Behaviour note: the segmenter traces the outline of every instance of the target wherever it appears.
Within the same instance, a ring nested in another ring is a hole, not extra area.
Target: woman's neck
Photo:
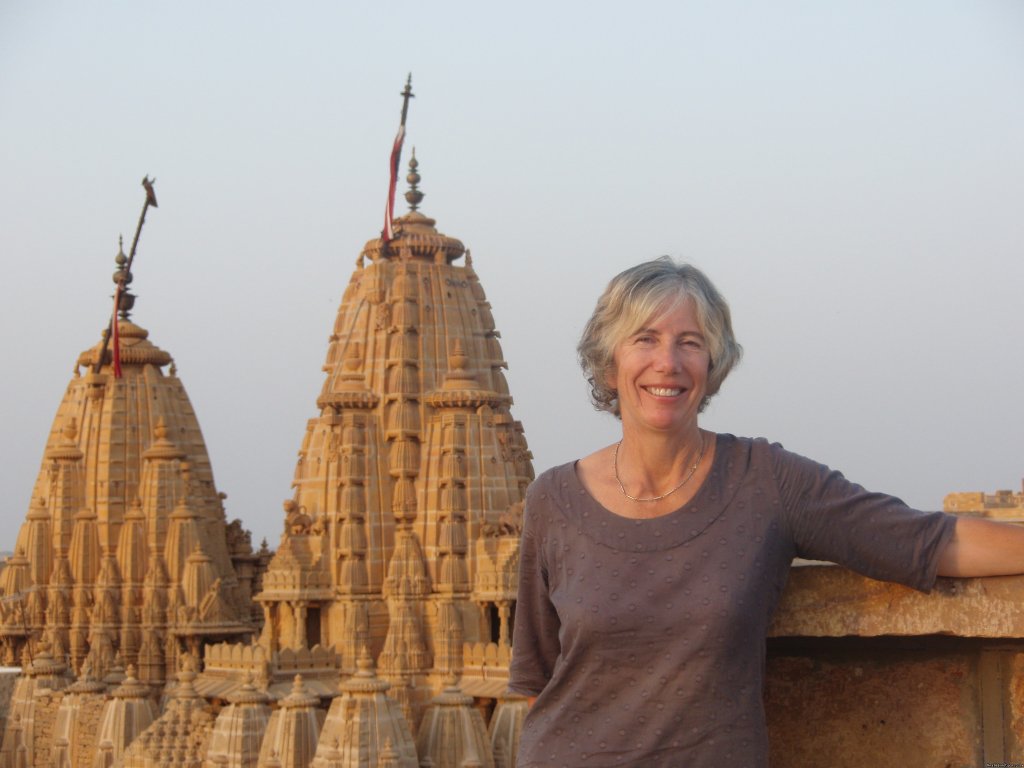
[[[627,471],[634,480],[648,482],[657,478],[663,483],[673,475],[673,470],[690,466],[707,438],[695,423],[691,428],[672,432],[645,432],[641,434],[624,426],[623,431],[623,439],[618,442],[618,463],[623,472]]]
[[[716,435],[695,431],[690,441],[683,445],[667,442],[640,443],[649,450],[634,451],[635,446],[625,434],[622,442],[610,445],[580,460],[576,465],[577,476],[591,496],[608,511],[620,516],[635,519],[655,518],[676,511],[687,504],[700,490],[711,470],[716,452]],[[686,446],[696,446],[697,451],[689,461],[697,463],[697,469],[687,477],[694,463],[687,464]],[[657,462],[670,454],[677,457],[674,462]],[[664,468],[665,475],[659,476],[653,468],[656,464]],[[655,458],[643,464],[643,456],[653,453]],[[664,496],[656,501],[636,501],[635,498],[647,499]],[[703,438],[703,455],[699,444]],[[681,450],[685,453],[680,457],[675,455]],[[617,475],[624,481],[621,487]]]
[[[644,498],[657,496],[670,490],[691,472],[702,453],[707,439],[695,423],[692,428],[684,432],[635,434],[624,427],[623,436],[614,453],[616,479],[629,495]]]

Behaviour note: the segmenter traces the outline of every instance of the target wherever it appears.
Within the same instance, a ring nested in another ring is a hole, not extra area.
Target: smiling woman
[[[767,441],[706,432],[698,424],[699,413],[740,357],[726,302],[700,270],[663,258],[626,270],[611,281],[587,325],[578,349],[595,405],[621,418],[622,439],[575,462],[546,471],[531,487],[526,498],[510,688],[535,700],[524,724],[518,759],[520,766],[765,766],[768,752],[762,700],[765,634],[794,557],[833,561],[868,576],[928,591],[938,575],[989,575],[1024,571],[1024,529],[912,510],[894,497],[867,491],[828,468]]]

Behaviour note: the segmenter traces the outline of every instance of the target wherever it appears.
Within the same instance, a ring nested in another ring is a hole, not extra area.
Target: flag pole
[[[153,185],[156,179],[149,179],[147,174],[141,182],[146,192],[146,199],[138,221],[137,227],[130,250],[125,268],[126,275],[130,271],[137,247],[141,232],[146,216],[147,210],[150,206],[156,208],[158,206]]]
[[[402,93],[403,101],[399,128],[394,141],[390,158],[389,177],[389,188],[386,206],[384,227],[381,232],[382,256],[386,256],[389,242],[394,238],[393,222],[395,194],[400,164],[401,151],[405,133],[405,128],[410,98],[414,97],[411,88],[411,74],[410,72]]]
[[[112,365],[115,378],[121,378],[119,341],[118,334],[117,317],[120,306],[122,293],[126,290],[132,264],[137,251],[137,247],[148,208],[158,206],[153,186],[155,179],[149,179],[147,174],[141,182],[146,192],[146,198],[139,218],[127,261],[124,266],[119,272],[114,297],[114,306],[109,324],[103,335],[102,343],[99,355],[94,366],[94,374],[99,372],[109,344],[112,337],[114,345]]]

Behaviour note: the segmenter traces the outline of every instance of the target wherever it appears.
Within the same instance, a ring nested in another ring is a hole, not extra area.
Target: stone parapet
[[[779,607],[769,630],[769,637],[808,637],[950,635],[963,637],[1024,638],[1024,576],[992,577],[981,579],[938,579],[935,587],[928,595],[897,584],[876,581],[831,564],[813,564],[793,567]]]
[[[511,650],[510,646],[493,643],[466,643],[463,647],[463,670],[460,685],[463,692],[471,696],[496,699],[507,694]]]

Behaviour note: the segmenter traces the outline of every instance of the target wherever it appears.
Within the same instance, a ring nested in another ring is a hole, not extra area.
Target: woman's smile
[[[672,388],[648,386],[644,388],[651,394],[660,397],[673,397],[677,396],[683,392],[683,390],[679,388]]]

